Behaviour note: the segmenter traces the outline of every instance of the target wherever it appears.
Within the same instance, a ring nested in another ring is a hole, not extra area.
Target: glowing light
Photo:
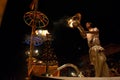
[[[38,50],[35,50],[35,53],[38,53]]]
[[[38,63],[42,63],[44,62],[40,60],[39,62],[38,60]]]
[[[40,35],[44,37],[48,34],[49,34],[48,30],[37,30],[35,31],[36,35]]]
[[[39,54],[39,50],[37,49],[35,49],[33,55],[34,56],[38,56]],[[30,50],[28,50],[24,53],[27,55],[30,55]]]
[[[74,20],[72,19],[71,18],[68,22],[69,27],[73,28],[73,26]]]

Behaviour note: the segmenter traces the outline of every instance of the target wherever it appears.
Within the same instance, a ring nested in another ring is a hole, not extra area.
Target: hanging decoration
[[[42,13],[39,11],[33,12],[35,11],[30,11],[24,14],[24,19],[25,23],[29,26],[32,26],[34,24],[36,26],[36,29],[40,29],[43,28],[47,26],[49,22],[49,20],[46,15]],[[34,22],[35,22],[36,23],[34,23]]]

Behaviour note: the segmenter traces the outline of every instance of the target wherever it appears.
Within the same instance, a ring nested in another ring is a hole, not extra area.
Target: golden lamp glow
[[[68,23],[69,27],[73,28],[73,25],[74,21],[75,20],[72,19],[68,20]]]
[[[37,30],[35,31],[36,35],[40,35],[45,37],[48,33],[49,34],[48,30]]]

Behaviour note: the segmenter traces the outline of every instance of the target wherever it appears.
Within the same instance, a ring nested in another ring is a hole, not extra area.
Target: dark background
[[[119,29],[120,25],[119,20],[120,15],[119,14],[119,3],[114,0],[105,1],[103,0],[54,0],[39,0],[38,10],[46,14],[50,21],[49,25],[45,28],[48,29],[50,33],[53,33],[55,38],[54,45],[57,55],[61,61],[59,65],[69,62],[73,63],[78,60],[76,59],[83,55],[82,53],[84,53],[88,51],[86,40],[83,40],[80,35],[78,30],[65,27],[62,23],[59,23],[61,19],[62,19],[66,16],[72,16],[79,11],[82,15],[82,20],[81,24],[82,24],[84,28],[84,25],[86,21],[91,21],[96,26],[100,29],[100,37],[101,43],[103,46],[107,45],[111,43],[119,44],[120,42],[120,33]],[[24,53],[26,48],[23,43],[25,34],[30,33],[31,31],[31,27],[30,27],[24,22],[23,17],[25,13],[30,11],[29,7],[32,0],[8,0],[8,1],[3,18],[1,28],[0,26],[1,46],[1,50],[0,48],[1,54],[1,70],[5,79],[9,79],[12,80],[13,78],[17,78],[16,76],[20,77],[19,75],[23,76],[26,74],[25,71],[26,62],[25,61],[26,57]]]

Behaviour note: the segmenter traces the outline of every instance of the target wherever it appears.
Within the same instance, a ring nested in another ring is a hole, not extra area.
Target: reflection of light
[[[71,72],[72,77],[73,76],[78,76],[73,72]]]
[[[85,77],[84,76],[81,71],[80,74],[77,76],[81,77]]]
[[[48,30],[37,30],[35,31],[36,35],[40,35],[44,37],[48,34],[49,34]]]

